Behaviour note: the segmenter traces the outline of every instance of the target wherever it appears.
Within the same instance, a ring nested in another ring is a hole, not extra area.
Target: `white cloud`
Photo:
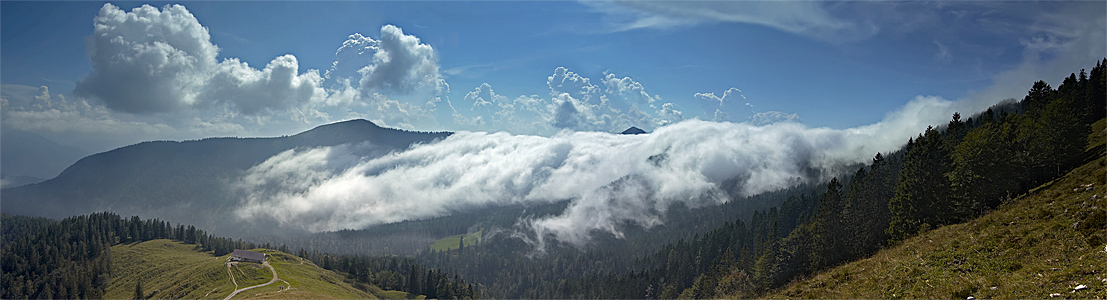
[[[300,70],[297,58],[290,54],[277,57],[259,70],[234,57],[217,62],[220,49],[211,42],[209,33],[183,5],[168,5],[160,8],[144,5],[128,12],[106,3],[94,21],[94,32],[87,42],[93,71],[78,82],[74,91],[77,103],[86,103],[91,109],[83,110],[55,107],[51,110],[40,106],[11,105],[4,124],[70,132],[86,132],[93,129],[70,128],[59,124],[33,124],[29,122],[47,122],[50,113],[92,122],[109,131],[108,126],[143,128],[145,133],[130,139],[186,139],[217,135],[279,135],[338,119],[365,118],[384,126],[424,130],[443,130],[440,120],[452,118],[454,110],[447,96],[449,87],[440,75],[434,49],[392,25],[382,26],[380,41],[354,33],[336,52],[336,60],[324,77],[317,69]]]
[[[395,92],[406,94],[422,88],[432,87],[436,93],[443,93],[448,92],[448,87],[440,75],[435,50],[429,45],[421,43],[419,39],[412,35],[405,35],[400,28],[392,25],[385,25],[380,30],[381,38],[369,64],[358,71],[362,76],[360,83],[361,89],[366,92],[378,91]]]
[[[614,20],[608,20],[617,31],[644,28],[668,28],[676,26],[706,22],[721,22],[750,24],[764,26],[791,33],[817,39],[832,41],[865,39],[874,35],[880,30],[869,22],[862,22],[834,16],[827,7],[833,4],[821,2],[785,1],[781,2],[771,1],[615,1],[619,4],[635,10],[631,12],[615,9],[609,5],[587,4],[612,16],[622,16]]]
[[[473,106],[472,110],[484,110],[505,105],[507,101],[507,97],[496,94],[488,83],[484,83],[465,95],[465,102],[471,102]]]
[[[602,82],[605,87],[605,97],[621,100],[614,102],[622,103],[626,106],[635,105],[649,105],[655,102],[660,101],[659,97],[647,93],[643,85],[629,77],[618,78],[614,73],[609,72],[605,72],[605,76]]]
[[[168,5],[160,8],[144,5],[128,12],[106,3],[96,18],[94,33],[88,42],[93,71],[78,82],[74,93],[82,102],[86,98],[93,109],[85,112],[70,111],[70,114],[81,114],[103,109],[99,115],[81,115],[85,119],[108,120],[128,120],[142,124],[181,129],[168,136],[162,131],[151,131],[145,139],[194,138],[215,135],[233,135],[284,134],[337,119],[366,118],[385,126],[423,130],[442,130],[455,113],[448,97],[449,87],[440,74],[434,49],[393,25],[381,26],[379,40],[354,33],[336,52],[336,59],[324,77],[317,69],[300,70],[297,58],[290,54],[277,57],[259,70],[234,57],[217,62],[220,48],[211,42],[209,33],[183,5]],[[34,106],[20,107],[24,122],[32,120]],[[56,125],[39,124],[35,126],[62,129]]]
[[[684,120],[683,113],[680,111],[675,109],[673,103],[664,103],[658,113],[660,122],[660,124],[665,125],[675,123]]]
[[[263,70],[256,70],[234,58],[217,63],[216,58],[220,50],[211,42],[209,33],[185,7],[180,5],[168,5],[160,9],[146,5],[125,12],[112,4],[104,4],[94,22],[94,32],[88,43],[93,70],[88,76],[78,81],[74,94],[99,99],[110,109],[123,112],[140,114],[163,113],[187,109],[208,108],[213,105],[225,105],[245,114],[259,114],[265,109],[281,109],[325,97],[318,72],[313,70],[300,74],[295,56],[287,55],[276,58]]]
[[[841,166],[870,159],[876,152],[893,150],[903,142],[872,144],[883,132],[872,130],[836,130],[806,127],[797,123],[777,123],[765,126],[689,120],[656,129],[652,134],[630,136],[597,132],[562,132],[551,137],[472,132],[459,132],[441,141],[390,154],[368,153],[365,146],[352,145],[288,151],[250,169],[237,186],[247,195],[238,215],[246,220],[273,219],[285,225],[315,231],[344,229],[444,215],[460,210],[515,203],[543,203],[571,199],[568,209],[556,217],[527,221],[533,242],[540,243],[549,235],[567,243],[584,244],[596,229],[618,235],[625,223],[653,226],[672,203],[680,202],[693,206],[718,204],[729,199],[719,187],[724,180],[738,178],[738,197],[788,187],[805,180],[821,180]]]
[[[247,131],[239,124],[231,123],[215,118],[206,121],[198,119],[180,118],[165,119],[155,116],[146,116],[117,113],[100,104],[92,104],[81,98],[68,98],[58,94],[51,94],[48,88],[44,86],[37,88],[37,93],[26,93],[36,88],[17,85],[3,85],[0,89],[3,93],[0,97],[0,127],[29,131],[87,149],[95,151],[104,151],[124,145],[155,139],[190,139],[200,136],[223,135],[238,135]]]
[[[601,87],[591,84],[591,80],[576,73],[571,71],[564,67],[557,67],[552,75],[547,78],[547,84],[550,89],[550,96],[559,97],[563,94],[568,94],[569,97],[597,105],[602,104],[603,99],[600,97],[602,92]]]
[[[237,59],[229,59],[219,64],[212,74],[200,95],[201,99],[229,106],[245,114],[257,114],[266,109],[280,110],[301,105],[311,101],[321,101],[327,96],[320,84],[322,80],[317,70],[311,70],[299,75],[297,59],[292,55],[283,55],[273,60],[262,70],[254,69]]]
[[[937,49],[933,57],[933,61],[940,63],[947,64],[951,62],[953,58],[948,47],[940,42],[935,40],[934,43]]]
[[[797,114],[789,114],[777,111],[769,111],[756,113],[751,117],[750,123],[754,125],[765,125],[780,122],[798,122],[801,120]]]
[[[172,130],[170,126],[149,124],[145,122],[116,120],[104,106],[93,106],[83,100],[68,101],[63,95],[52,95],[46,86],[38,87],[38,93],[31,97],[30,101],[8,92],[1,98],[3,122],[4,127],[37,132],[74,132],[84,134],[145,134],[162,132]],[[3,85],[3,89],[8,91],[29,88],[24,86]]]
[[[672,103],[659,109],[655,104],[661,101],[660,97],[650,94],[642,84],[629,77],[619,77],[611,72],[605,72],[599,83],[594,85],[591,79],[562,67],[557,67],[547,79],[547,85],[550,90],[550,98],[546,99],[536,95],[519,97],[510,102],[506,96],[496,94],[490,84],[484,83],[465,95],[465,102],[471,104],[471,112],[454,116],[461,128],[472,130],[508,130],[514,133],[550,135],[562,130],[619,132],[633,126],[649,130],[683,119],[679,111],[674,110]]]
[[[1107,56],[1107,14],[1102,13],[1107,5],[1101,2],[1079,2],[1061,6],[1057,3],[1041,3],[1040,9],[1031,11],[1009,20],[1016,31],[1021,31],[1024,37],[1019,39],[1023,46],[1022,53],[1022,61],[1015,67],[998,73],[993,76],[993,85],[983,90],[971,92],[965,99],[958,101],[963,107],[962,112],[983,110],[1001,100],[1011,98],[1022,100],[1033,81],[1045,80],[1055,87],[1066,77],[1080,69],[1090,69],[1093,63]]]
[[[713,92],[705,93],[697,93],[692,96],[698,101],[705,116],[712,116],[714,121],[728,121],[732,114],[739,114],[742,107],[741,103],[746,102],[746,97],[741,94],[741,90],[735,88],[731,88],[724,91],[723,96],[716,96]],[[746,106],[753,107],[749,103],[745,103]]]
[[[336,60],[332,63],[332,67],[325,73],[325,78],[329,79],[352,78],[360,78],[359,70],[367,66],[371,61],[380,48],[379,46],[380,42],[368,37],[363,36],[359,33],[353,33],[348,38],[336,52]]]
[[[440,73],[436,52],[430,45],[422,43],[418,37],[404,34],[401,28],[392,25],[384,25],[380,30],[380,40],[375,40],[357,33],[351,35],[336,52],[336,59],[325,75],[330,94],[325,102],[340,107],[329,110],[344,110],[344,114],[359,114],[383,125],[408,129],[433,130],[443,129],[443,125],[451,123],[456,113],[448,97],[449,87]]]
[[[78,82],[75,91],[77,95],[99,98],[111,109],[134,113],[165,112],[193,105],[197,101],[196,96],[206,80],[203,76],[216,67],[216,59],[219,49],[211,43],[208,30],[200,25],[193,15],[181,5],[167,5],[161,10],[146,4],[127,13],[110,4],[104,4],[94,22],[94,33],[89,39],[88,45],[93,72]]]
[[[514,109],[514,105],[509,101],[507,97],[497,94],[488,83],[484,83],[465,95],[464,101],[472,105],[471,110],[477,115],[473,121],[487,128],[508,128],[510,124],[506,122],[512,117],[511,113]]]

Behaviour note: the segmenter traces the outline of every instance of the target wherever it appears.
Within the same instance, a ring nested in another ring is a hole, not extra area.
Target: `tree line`
[[[364,284],[354,286],[367,290],[366,284],[371,284],[387,290],[401,290],[413,295],[424,295],[428,298],[445,299],[481,299],[481,293],[477,287],[462,280],[455,274],[424,266],[411,258],[394,256],[374,256],[349,254],[341,255],[325,253],[315,253],[300,249],[296,254],[312,261],[323,268],[346,274],[348,278]]]

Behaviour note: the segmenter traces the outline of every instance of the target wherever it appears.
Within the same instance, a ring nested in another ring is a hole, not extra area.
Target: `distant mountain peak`
[[[631,135],[644,134],[648,133],[647,132],[639,128],[633,126],[621,132],[620,134]]]
[[[342,121],[318,126],[313,129],[332,128],[359,127],[382,128],[369,120],[361,119],[351,119],[353,120]]]

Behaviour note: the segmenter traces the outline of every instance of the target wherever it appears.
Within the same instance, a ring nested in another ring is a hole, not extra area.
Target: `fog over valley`
[[[1100,1],[1053,2],[941,1],[415,1],[259,2],[185,1],[180,3],[0,1],[0,299],[324,298],[435,299],[1002,298],[1089,297],[1107,290],[1090,261],[1107,260],[1107,195],[1103,192],[1107,99],[1107,3]]]

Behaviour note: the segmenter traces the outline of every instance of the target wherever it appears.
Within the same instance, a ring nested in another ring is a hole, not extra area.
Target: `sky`
[[[666,209],[676,202],[691,206],[713,205],[806,182],[820,182],[883,153],[896,150],[928,127],[946,124],[955,112],[970,116],[1006,99],[1021,99],[1035,80],[1054,84],[1107,56],[1107,2],[953,1],[921,2],[594,1],[238,2],[0,2],[0,124],[3,130],[25,130],[93,153],[148,140],[186,140],[217,136],[287,136],[327,123],[362,118],[383,126],[409,130],[458,132],[443,140],[383,155],[371,144],[349,144],[285,151],[266,160],[226,183],[241,196],[234,216],[243,221],[272,220],[284,227],[319,232],[440,216],[489,206],[571,201],[561,214],[520,221],[515,234],[540,248],[551,240],[586,246],[597,231],[619,236],[628,223],[648,228],[663,223]],[[634,125],[651,134],[628,136],[614,134]]]
[[[760,2],[746,1],[668,2],[551,1],[413,2],[7,2],[0,3],[0,81],[3,85],[3,128],[35,132],[61,143],[101,151],[145,140],[179,140],[218,136],[274,136],[292,134],[321,124],[362,117],[384,126],[424,131],[481,131],[550,136],[562,130],[617,132],[634,125],[649,131],[690,118],[760,125],[781,121],[798,122],[814,128],[848,129],[877,123],[921,96],[981,104],[964,106],[973,110],[1006,98],[1020,98],[1035,79],[1055,82],[1105,56],[1105,5],[1101,2]],[[945,120],[921,120],[916,127]]]

